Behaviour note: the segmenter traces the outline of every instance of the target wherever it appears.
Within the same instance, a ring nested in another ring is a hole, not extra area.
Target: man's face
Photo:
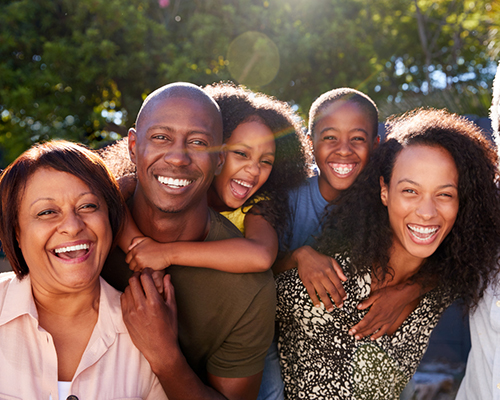
[[[202,202],[206,202],[206,194],[214,176],[223,165],[223,155],[221,151],[222,132],[221,123],[215,109],[193,99],[175,97],[157,100],[149,106],[148,112],[141,117],[137,128],[129,130],[129,149],[131,158],[137,167],[138,186],[136,195],[143,196],[147,204],[163,212],[170,213],[177,213],[194,208]]]

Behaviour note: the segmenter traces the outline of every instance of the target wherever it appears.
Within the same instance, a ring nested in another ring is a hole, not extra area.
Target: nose
[[[189,165],[191,161],[190,157],[188,153],[186,144],[182,141],[176,141],[170,146],[164,156],[164,161],[169,164],[179,167]]]
[[[429,197],[425,197],[420,201],[416,210],[416,215],[424,220],[429,220],[434,217],[437,216],[437,212],[436,205],[433,199]]]
[[[59,233],[68,235],[73,237],[83,230],[85,224],[79,216],[73,211],[65,213],[61,222],[58,227]]]
[[[253,177],[258,177],[260,174],[260,167],[258,161],[254,161],[250,160],[246,165],[245,167],[245,171],[251,175]]]
[[[337,153],[338,154],[342,156],[347,156],[352,154],[352,150],[350,145],[350,141],[348,140],[340,140],[338,144]]]

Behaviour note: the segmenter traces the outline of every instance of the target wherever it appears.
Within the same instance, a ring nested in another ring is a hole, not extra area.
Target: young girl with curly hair
[[[430,335],[444,310],[459,296],[468,307],[474,308],[488,285],[491,275],[497,268],[500,233],[500,207],[496,155],[477,127],[462,117],[438,110],[418,110],[391,121],[387,141],[375,150],[369,162],[352,186],[338,196],[326,219],[317,247],[322,253],[335,258],[348,278],[344,285],[346,296],[342,307],[329,312],[323,307],[314,307],[296,269],[291,269],[277,276],[279,337],[279,346],[285,386],[285,398],[346,399],[396,399],[415,371],[427,347]],[[375,340],[366,337],[359,340],[349,334],[350,328],[364,317],[366,311],[356,307],[376,289],[397,285],[408,280],[418,281],[423,287],[435,287],[421,298],[407,305],[398,319],[383,335]]]
[[[245,237],[209,242],[184,242],[158,243],[129,228],[122,237],[120,244],[123,250],[128,252],[126,259],[131,270],[141,270],[146,267],[159,270],[174,264],[208,268],[237,273],[258,272],[268,270],[274,261],[278,250],[278,238],[286,229],[289,218],[288,203],[288,192],[306,179],[308,155],[299,120],[289,105],[269,96],[229,83],[220,83],[205,87],[206,92],[219,104],[223,118],[223,134],[226,147],[226,158],[221,173],[215,177],[208,194],[209,206],[229,218],[243,233]]]

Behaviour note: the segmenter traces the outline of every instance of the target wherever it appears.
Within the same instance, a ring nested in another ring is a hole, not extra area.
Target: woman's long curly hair
[[[434,253],[428,257],[414,278],[426,284],[432,283],[441,287],[449,294],[460,297],[468,308],[475,308],[498,266],[498,249],[500,242],[500,209],[498,181],[497,158],[492,146],[483,136],[479,128],[467,119],[443,110],[417,109],[389,122],[387,140],[374,153],[371,159],[354,184],[339,197],[326,218],[324,233],[319,240],[318,249],[326,254],[348,253],[351,259],[351,273],[358,274],[366,272],[371,267],[375,267],[382,278],[392,273],[389,263],[389,257],[393,236],[386,207],[382,204],[380,196],[380,176],[388,186],[398,154],[405,148],[414,145],[437,147],[447,150],[453,158],[458,171],[459,210],[453,228]]]
[[[266,125],[273,133],[276,146],[275,159],[270,176],[260,189],[249,199],[245,202],[244,206],[254,204],[256,198],[263,197],[270,199],[259,205],[258,211],[253,206],[253,212],[260,212],[275,229],[281,239],[289,223],[288,193],[292,189],[297,187],[304,182],[307,176],[307,168],[310,163],[311,154],[304,134],[300,120],[288,104],[267,95],[255,92],[229,82],[222,82],[207,86],[203,89],[213,97],[220,107],[223,119],[223,139],[225,143],[237,127],[243,122],[259,121]]]

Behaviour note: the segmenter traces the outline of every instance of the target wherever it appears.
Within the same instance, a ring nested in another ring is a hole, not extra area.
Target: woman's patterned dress
[[[367,311],[358,311],[356,306],[369,296],[371,280],[370,273],[360,276],[350,277],[344,286],[347,296],[342,308],[327,312],[323,305],[319,308],[315,308],[298,275],[297,268],[281,273],[276,279],[278,296],[277,318],[279,323],[279,347],[286,399],[350,399],[398,399],[400,394],[416,370],[425,352],[432,332],[445,308],[452,303],[449,297],[438,304],[436,290],[429,292],[396,332],[391,336],[385,335],[375,341],[365,338],[358,342],[347,333],[351,327],[360,321]],[[339,263],[345,271],[349,258],[336,257]]]

